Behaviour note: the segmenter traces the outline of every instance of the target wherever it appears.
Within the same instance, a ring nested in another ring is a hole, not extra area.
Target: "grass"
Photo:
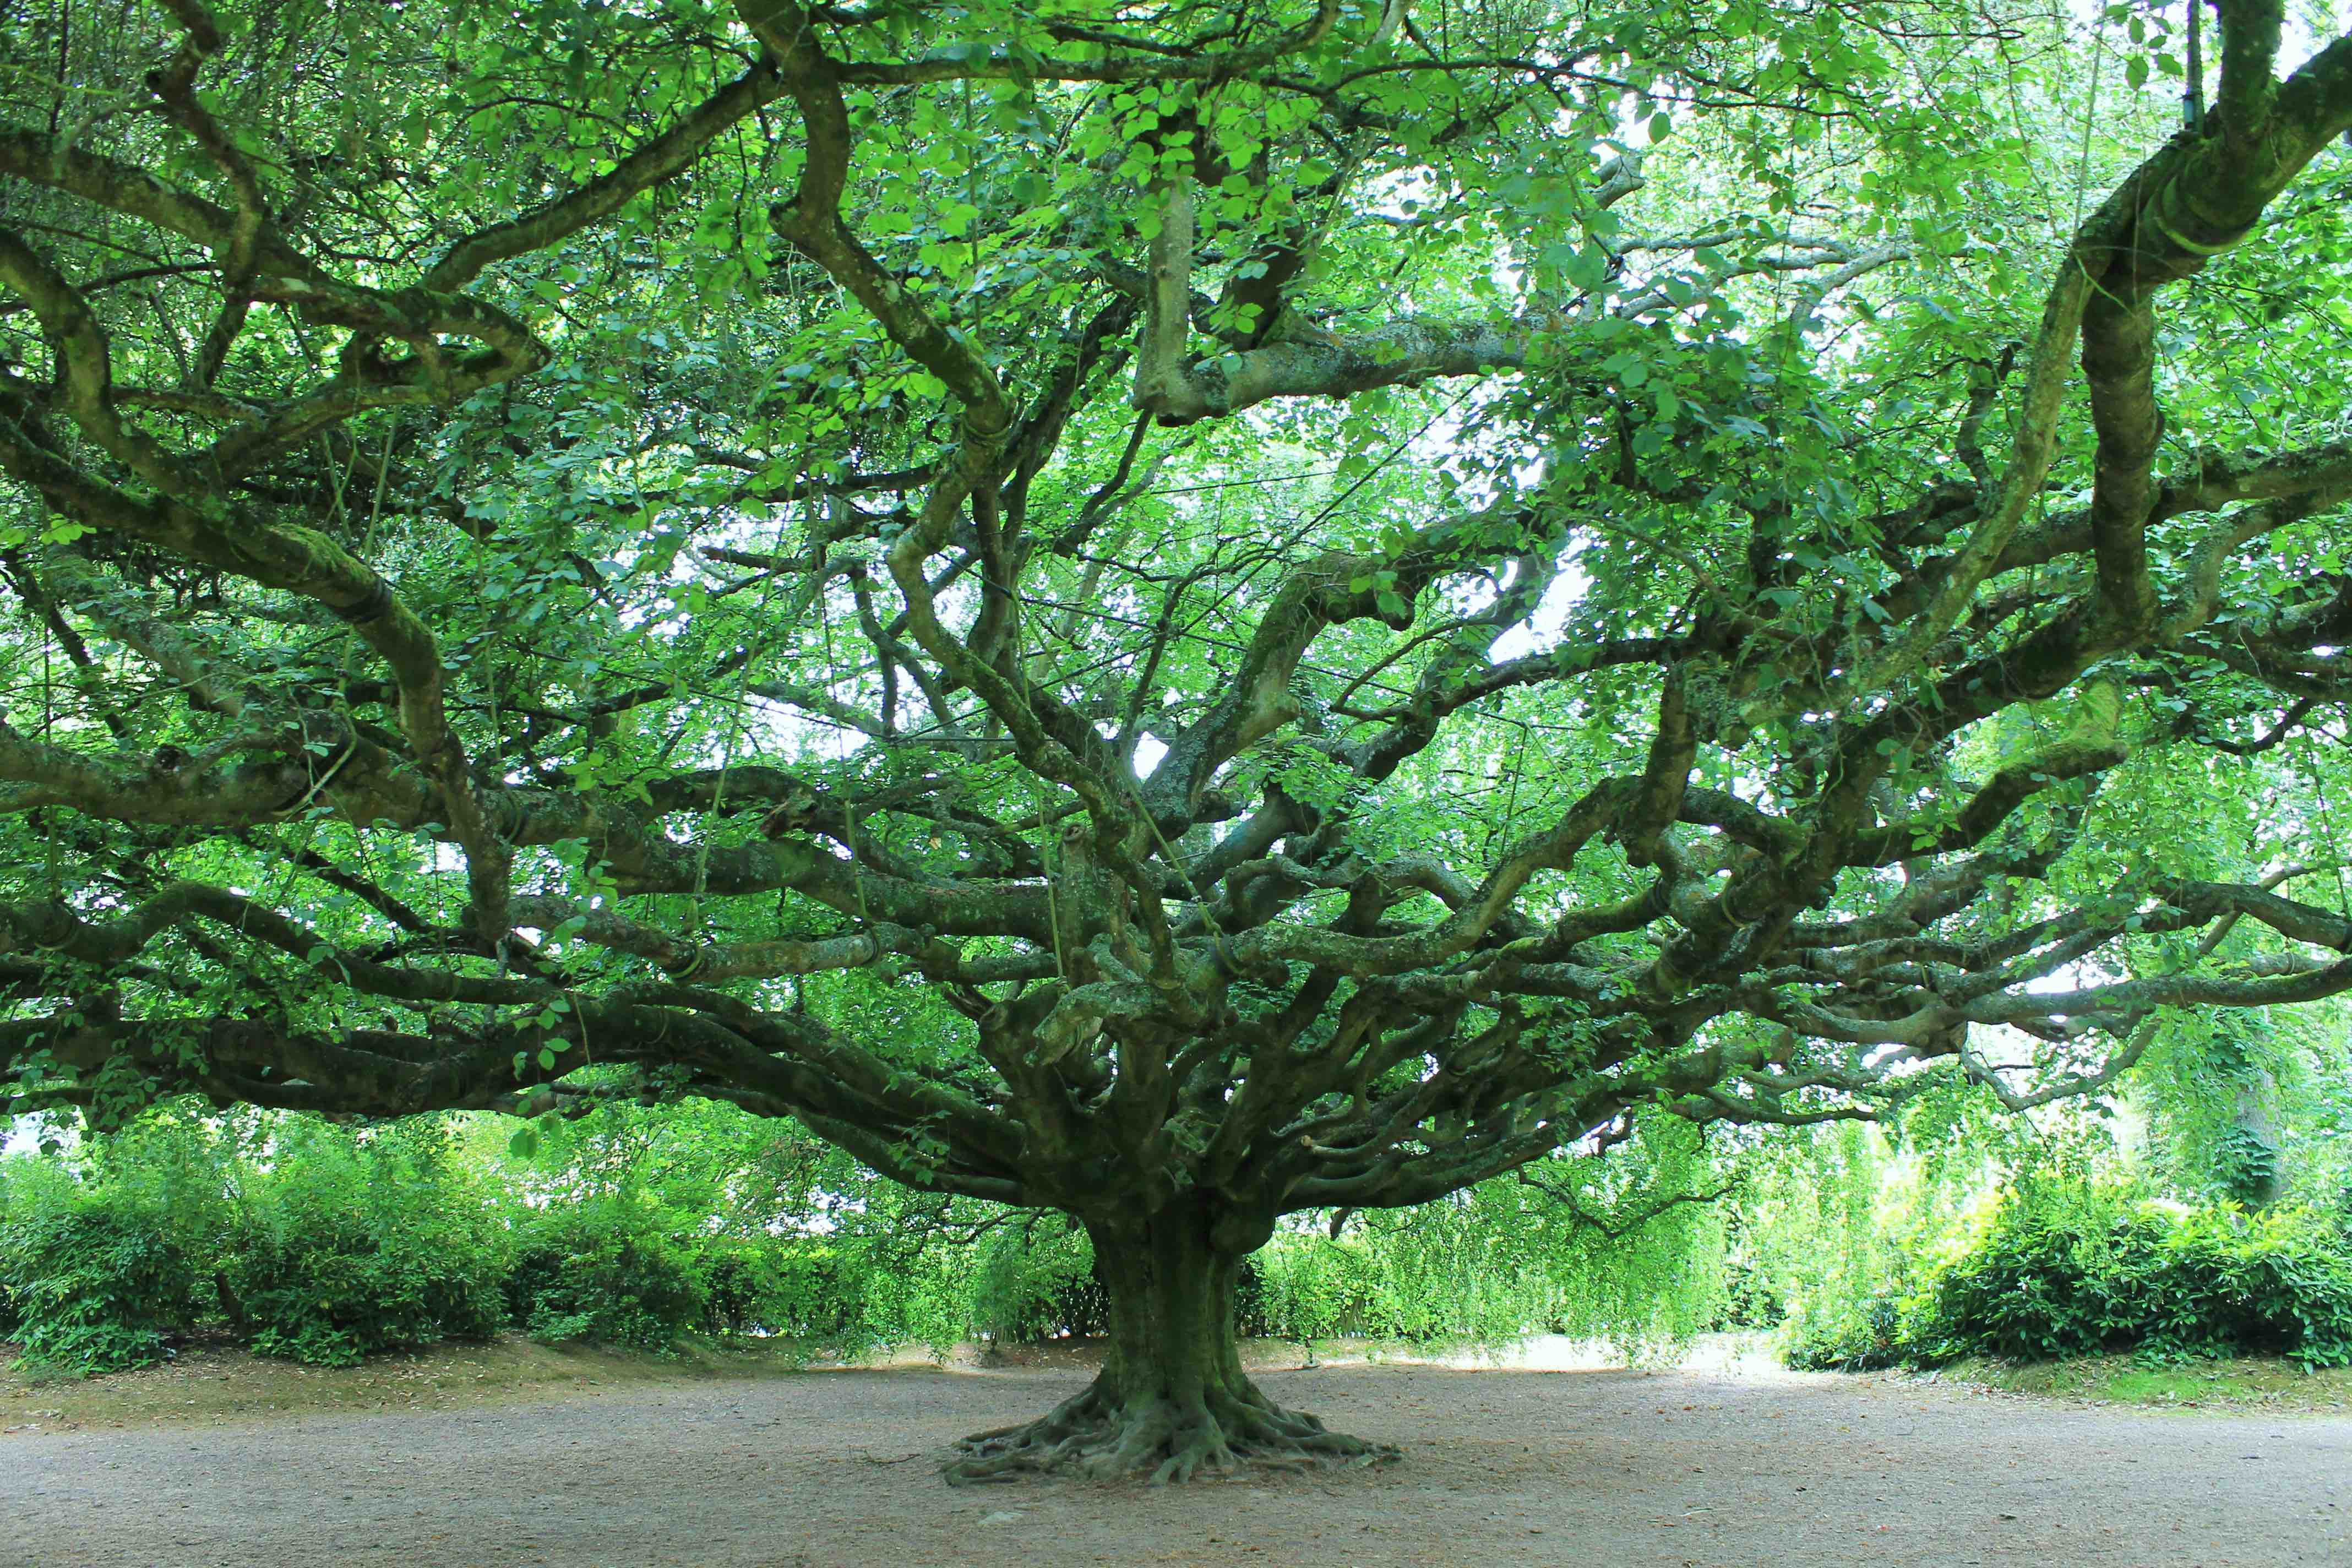
[[[1979,1357],[1956,1363],[1931,1375],[1937,1380],[2007,1393],[2159,1409],[2297,1411],[2336,1414],[2352,1413],[2352,1369],[2337,1368],[2307,1373],[2293,1363],[2272,1357],[2247,1357],[2169,1366],[2147,1366],[2126,1354],[2042,1363],[2011,1363]]]
[[[322,1368],[252,1355],[227,1340],[194,1342],[167,1363],[88,1379],[18,1363],[8,1347],[0,1346],[0,1434],[240,1421],[289,1415],[443,1410],[586,1396],[629,1384],[781,1374],[801,1370],[803,1357],[782,1343],[734,1343],[664,1357],[583,1347],[543,1345],[515,1335],[481,1344],[455,1344],[375,1358],[356,1368]]]

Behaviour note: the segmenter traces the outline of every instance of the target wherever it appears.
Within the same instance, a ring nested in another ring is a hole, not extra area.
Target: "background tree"
[[[562,1113],[614,1095],[707,1095],[804,1125],[908,1186],[1063,1211],[1085,1225],[1111,1298],[1111,1352],[1093,1388],[1038,1422],[973,1439],[959,1479],[1066,1464],[1176,1479],[1244,1457],[1312,1463],[1370,1451],[1266,1400],[1241,1373],[1231,1321],[1238,1267],[1286,1212],[1404,1209],[1512,1170],[1601,1154],[1651,1116],[1702,1124],[1861,1118],[1959,1072],[2020,1107],[2109,1083],[2163,1005],[2292,1004],[2351,988],[2351,918],[2297,895],[2324,823],[2264,824],[2221,855],[2174,854],[2149,817],[2226,795],[2232,763],[2334,721],[2352,606],[2331,526],[2352,492],[2340,371],[2352,41],[2290,40],[2275,3],[2221,5],[2210,110],[2174,135],[2162,26],[1931,4],[1740,5],[1693,17],[1605,5],[858,7],[201,5],[37,6],[5,24],[11,124],[0,132],[0,469],[8,479],[0,996],[16,1109],[73,1102],[108,1120],[163,1091],[363,1116],[454,1107]]]

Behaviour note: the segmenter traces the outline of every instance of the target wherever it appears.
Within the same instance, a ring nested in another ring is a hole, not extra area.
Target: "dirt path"
[[[1269,1393],[1348,1430],[1406,1446],[1402,1466],[1318,1479],[1253,1479],[1162,1491],[1037,1482],[953,1492],[931,1473],[935,1453],[957,1434],[1028,1415],[1081,1385],[1070,1373],[842,1372],[606,1393],[566,1403],[0,1437],[0,1560],[50,1568],[521,1564],[628,1568],[649,1564],[1049,1568],[1064,1563],[1695,1565],[1804,1564],[2352,1564],[2352,1418],[2263,1415],[2200,1415],[2074,1406],[1877,1380],[1694,1373],[1477,1372],[1353,1366],[1269,1375]]]

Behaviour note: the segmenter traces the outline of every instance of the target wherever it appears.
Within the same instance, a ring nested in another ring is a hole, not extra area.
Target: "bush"
[[[1300,1342],[1345,1337],[1412,1337],[1409,1313],[1401,1312],[1387,1270],[1371,1247],[1351,1241],[1333,1241],[1316,1236],[1285,1235],[1255,1258],[1260,1275],[1254,1312],[1270,1335]]]
[[[2290,1211],[2250,1215],[2225,1205],[2179,1213],[2145,1205],[2070,1229],[2063,1208],[2050,1215],[2021,1207],[1995,1228],[1978,1253],[1941,1274],[1927,1327],[1928,1353],[1946,1356],[1975,1351],[2042,1357],[2126,1348],[2158,1359],[2255,1352],[2285,1354],[2310,1366],[2352,1364],[2352,1261],[2336,1236],[2309,1215]]]
[[[777,1301],[783,1290],[780,1268],[771,1247],[756,1242],[720,1238],[705,1245],[700,1261],[706,1293],[708,1325],[717,1332],[737,1335],[781,1331],[772,1320],[781,1314]]]
[[[707,1325],[711,1331],[727,1334],[768,1334],[827,1344],[856,1337],[864,1314],[853,1271],[839,1250],[821,1243],[785,1239],[717,1237],[704,1243],[699,1260],[707,1295]]]
[[[14,1339],[21,1321],[13,1294],[6,1282],[9,1274],[4,1252],[0,1252],[0,1342]],[[10,1208],[9,1199],[12,1168],[30,1163],[11,1159],[0,1159],[0,1248],[6,1246]]]
[[[1457,1205],[1426,1213],[1366,1221],[1336,1240],[1322,1232],[1286,1228],[1249,1260],[1236,1293],[1237,1325],[1242,1331],[1306,1342],[1338,1338],[1399,1340],[1416,1344],[1500,1342],[1528,1332],[1558,1331],[1580,1327],[1558,1317],[1571,1305],[1539,1269],[1513,1256],[1517,1240],[1493,1214]],[[1528,1231],[1540,1237],[1540,1218]]]
[[[1082,1338],[1100,1337],[1109,1331],[1109,1299],[1096,1271],[1093,1245],[1084,1227],[1062,1216],[1049,1215],[996,1229],[982,1239],[970,1266],[971,1313],[978,1333],[1002,1343],[1034,1342],[1066,1335]]]
[[[319,1364],[355,1365],[366,1355],[453,1339],[488,1339],[505,1320],[506,1238],[483,1196],[397,1148],[359,1149],[335,1142],[309,1145],[254,1184],[219,1276],[223,1302],[256,1352]]]
[[[2038,1359],[2129,1350],[2157,1361],[2249,1352],[2280,1353],[2309,1366],[2352,1364],[2352,1250],[2326,1217],[2303,1210],[2249,1215],[2229,1204],[2196,1208],[2139,1201],[2116,1189],[2041,1181],[2020,1187],[1958,1250],[1929,1269],[1921,1287],[1905,1297],[1878,1296],[1822,1316],[1790,1347],[1791,1364],[1843,1367],[1905,1362],[1930,1364],[1973,1353]]]
[[[581,1340],[663,1353],[709,1321],[710,1286],[695,1247],[670,1236],[654,1212],[617,1198],[535,1214],[518,1237],[512,1270],[506,1284],[510,1320],[544,1343]]]
[[[1787,1364],[1798,1370],[1853,1372],[1881,1370],[1915,1359],[1905,1336],[1904,1299],[1883,1289],[1859,1298],[1838,1296],[1813,1299],[1789,1318],[1782,1354]]]
[[[63,1184],[17,1203],[0,1229],[0,1297],[6,1298],[15,1338],[27,1363],[53,1364],[80,1373],[104,1373],[149,1364],[162,1357],[167,1339],[189,1326],[195,1314],[195,1269],[158,1214],[115,1191]]]

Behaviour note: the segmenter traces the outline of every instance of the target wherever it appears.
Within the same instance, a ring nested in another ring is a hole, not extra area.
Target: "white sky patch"
[[[1489,652],[1490,662],[1498,664],[1558,647],[1567,616],[1591,586],[1591,576],[1573,564],[1563,566],[1556,581],[1548,588],[1532,616],[1503,632]]]
[[[34,1113],[10,1117],[0,1114],[0,1158],[37,1154],[44,1136],[69,1150],[78,1146],[80,1141],[77,1124],[72,1121],[51,1113]]]

